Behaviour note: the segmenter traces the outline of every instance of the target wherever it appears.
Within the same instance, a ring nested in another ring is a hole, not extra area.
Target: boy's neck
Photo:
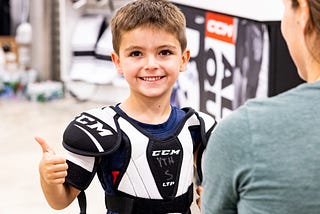
[[[124,102],[120,104],[120,108],[129,116],[140,122],[151,124],[159,124],[165,122],[169,118],[171,111],[170,99],[168,102],[157,102],[153,100],[148,101],[148,102],[129,98],[124,101]]]

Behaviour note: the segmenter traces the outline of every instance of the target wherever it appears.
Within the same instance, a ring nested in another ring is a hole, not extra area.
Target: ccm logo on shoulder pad
[[[158,150],[152,151],[152,155],[153,157],[160,156],[165,156],[178,155],[180,153],[180,149],[176,150]]]
[[[90,116],[86,114],[81,114],[75,121],[76,123],[80,123],[80,124],[85,126],[92,130],[96,130],[97,134],[98,134],[103,137],[108,135],[112,135],[112,133],[109,129],[105,129],[104,126],[105,123],[104,123],[100,121],[96,118],[92,116]]]

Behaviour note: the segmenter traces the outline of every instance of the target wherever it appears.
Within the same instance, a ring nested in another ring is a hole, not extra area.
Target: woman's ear
[[[309,20],[310,16],[308,1],[306,0],[298,0],[300,13],[300,22],[303,26],[301,27],[305,28]]]
[[[117,54],[114,52],[111,53],[111,58],[113,62],[118,73],[121,74],[123,73],[120,65],[120,59],[118,55],[119,54]]]
[[[308,6],[308,4],[307,0],[297,0],[299,4],[300,7],[304,7]]]
[[[185,70],[190,58],[190,49],[186,49],[183,53],[182,55],[182,59],[180,67],[180,72],[183,72]]]

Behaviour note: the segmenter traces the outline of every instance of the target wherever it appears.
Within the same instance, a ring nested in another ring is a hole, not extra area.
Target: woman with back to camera
[[[249,214],[253,213],[268,214],[300,213],[309,214],[318,214],[320,210],[320,64],[320,0],[283,0],[284,6],[284,14],[281,25],[281,30],[289,49],[291,55],[300,76],[306,82],[286,92],[270,98],[258,99],[253,99],[247,102],[219,123],[210,138],[204,158],[204,177],[201,207],[203,214],[221,214],[228,213]]]

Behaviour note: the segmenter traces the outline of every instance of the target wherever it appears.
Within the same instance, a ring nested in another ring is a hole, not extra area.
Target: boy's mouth
[[[160,76],[155,76],[153,77],[143,77],[139,78],[142,79],[142,80],[150,82],[159,80],[164,77]]]

